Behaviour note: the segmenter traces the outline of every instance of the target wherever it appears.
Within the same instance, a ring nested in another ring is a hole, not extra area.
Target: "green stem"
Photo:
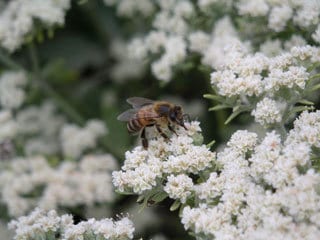
[[[82,126],[85,124],[85,119],[56,91],[45,81],[41,78],[43,78],[40,70],[39,65],[36,49],[36,48],[32,42],[30,45],[29,43],[29,52],[32,64],[33,70],[34,83],[35,83],[49,95],[62,110],[64,113],[68,115],[71,120]],[[105,141],[101,140],[101,145],[109,152],[116,157],[120,159],[121,159],[121,156],[109,146],[107,145]]]
[[[22,69],[22,67],[16,63],[5,53],[4,52],[4,51],[0,49],[0,62],[7,67],[11,69],[17,70]]]
[[[73,121],[80,125],[84,125],[85,121],[79,113],[60,95],[45,81],[44,81],[40,70],[39,65],[36,49],[33,43],[30,43],[28,47],[29,47],[29,52],[33,69],[33,77],[34,77],[33,81],[43,89],[55,102]]]
[[[283,142],[286,138],[287,134],[287,132],[283,124],[279,124],[278,127],[277,126],[275,130],[280,134],[281,138],[281,139]]]

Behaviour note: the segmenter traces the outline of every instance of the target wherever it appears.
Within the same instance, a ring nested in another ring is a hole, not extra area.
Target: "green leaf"
[[[319,67],[320,65],[320,63],[319,62],[315,62],[317,63],[314,63],[307,68],[307,72],[310,72],[317,67]]]
[[[314,105],[314,103],[308,100],[304,99],[300,100],[297,102],[303,104],[308,105]]]
[[[228,118],[225,122],[224,124],[228,124],[241,113],[245,110],[241,109],[237,109],[239,110],[234,111]]]
[[[224,102],[224,98],[218,95],[212,94],[204,94],[203,96],[204,98],[214,100],[220,102]]]
[[[56,240],[55,233],[55,232],[50,231],[46,233],[46,240]]]
[[[139,203],[140,203],[144,200],[145,196],[144,195],[140,195],[137,199],[136,202]]]
[[[209,111],[215,111],[223,109],[230,108],[230,106],[225,104],[219,104],[213,107],[209,108]]]
[[[211,148],[215,143],[217,141],[213,140],[205,146],[208,148]]]
[[[155,201],[155,203],[158,203],[162,201],[169,196],[168,195],[166,192],[162,191],[155,194],[155,195],[151,197],[151,200]]]
[[[316,74],[314,75],[310,77],[309,76],[309,80],[311,80],[315,79],[320,78],[320,74]]]
[[[181,204],[179,200],[175,200],[175,201],[170,207],[170,211],[174,211],[178,209],[179,208]]]
[[[320,83],[315,85],[309,89],[308,90],[308,91],[312,91],[310,92],[315,91],[319,89],[320,89]]]
[[[297,107],[293,107],[291,111],[290,111],[288,115],[291,116],[293,114],[298,113],[296,112],[301,112],[307,110],[314,110],[314,107],[312,106],[295,106]]]
[[[132,195],[135,193],[126,191],[121,191],[116,189],[115,192],[122,195]]]

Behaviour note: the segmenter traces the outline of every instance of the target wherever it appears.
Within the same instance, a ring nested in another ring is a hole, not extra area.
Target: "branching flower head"
[[[227,236],[231,238],[248,239],[267,238],[270,234],[276,238],[283,236],[294,239],[299,238],[312,239],[320,233],[319,225],[313,221],[318,218],[320,206],[320,196],[317,191],[320,175],[312,167],[310,156],[314,150],[308,144],[305,139],[297,136],[304,133],[300,131],[301,123],[307,128],[311,128],[313,132],[318,132],[319,126],[318,112],[309,113],[305,111],[295,123],[295,128],[291,131],[286,140],[283,144],[279,135],[274,132],[268,133],[259,145],[255,140],[250,145],[253,152],[248,155],[243,155],[237,148],[247,149],[246,144],[236,140],[241,133],[244,139],[250,140],[254,135],[240,130],[232,136],[225,149],[217,155],[217,161],[221,167],[219,173],[213,172],[204,182],[194,185],[195,197],[199,199],[199,205],[185,207],[182,212],[181,220],[186,229],[190,229],[197,234],[203,234],[207,237],[223,238]],[[308,170],[301,170],[302,166]],[[317,144],[313,141],[312,145]]]
[[[57,235],[60,235],[62,240],[87,239],[123,240],[133,239],[134,228],[133,224],[129,218],[123,217],[117,221],[107,218],[99,220],[94,219],[94,218],[74,224],[72,216],[67,214],[59,216],[55,210],[47,212],[37,208],[27,216],[24,216],[10,222],[9,227],[15,230],[14,240],[39,238],[48,239],[56,239]]]
[[[192,182],[186,174],[199,172],[214,165],[215,158],[215,154],[209,150],[205,145],[195,145],[194,139],[198,141],[200,128],[197,122],[192,122],[187,125],[188,131],[179,128],[177,131],[178,136],[172,135],[167,143],[161,136],[150,141],[148,149],[146,150],[139,146],[132,151],[126,153],[126,159],[121,171],[113,171],[113,183],[120,192],[130,192],[138,194],[142,194],[153,189],[163,188],[164,182],[168,181],[166,188],[173,198],[178,198],[179,193],[172,193],[179,190],[173,190],[174,182],[186,180],[186,191],[191,191]],[[186,197],[182,197],[184,202]],[[191,193],[184,193],[188,195]]]
[[[46,159],[42,157],[36,157],[13,159],[6,166],[7,169],[2,171],[0,175],[1,182],[0,187],[1,192],[0,201],[7,207],[9,216],[21,216],[38,205],[47,210],[57,208],[60,206],[72,207],[83,204],[91,206],[95,203],[104,202],[112,202],[115,197],[112,190],[110,171],[116,169],[116,162],[112,155],[104,154],[106,155],[88,155],[82,158],[79,163],[63,162],[56,168],[51,167]]]
[[[32,30],[35,24],[36,19],[45,26],[48,27],[52,27],[57,24],[58,25],[62,25],[64,22],[65,13],[70,7],[70,0],[54,0],[44,1],[32,0],[27,3],[21,0],[13,0],[15,1],[10,1],[0,13],[0,45],[5,48],[12,52],[19,48],[24,42],[29,33],[32,35]]]

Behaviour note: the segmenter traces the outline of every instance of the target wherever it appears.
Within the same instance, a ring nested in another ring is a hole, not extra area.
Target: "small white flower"
[[[258,137],[256,133],[251,133],[246,130],[238,130],[238,131],[234,133],[231,137],[231,138],[227,144],[227,146],[232,148],[236,149],[236,150],[244,153],[253,149],[257,142],[257,137]]]
[[[285,27],[287,23],[288,20],[292,17],[293,11],[291,7],[287,5],[279,5],[281,6],[273,7],[272,9],[269,16],[269,22],[268,24],[269,28],[270,28],[275,31],[278,32],[282,31]]]
[[[171,66],[169,60],[168,60],[163,56],[161,59],[152,63],[151,68],[154,75],[160,80],[167,82],[171,80],[172,75],[172,71]]]
[[[210,36],[204,32],[202,31],[197,31],[190,34],[189,37],[190,46],[189,47],[191,51],[202,53],[209,47],[210,41]]]
[[[236,5],[238,9],[239,13],[239,15],[249,15],[253,17],[261,16],[265,16],[267,13],[269,9],[269,7],[265,0],[248,0],[250,1],[244,0],[240,0]]]
[[[282,118],[281,112],[277,103],[277,102],[269,98],[265,98],[258,102],[256,108],[250,113],[255,117],[255,121],[259,123],[264,126],[270,124],[278,123],[281,122]]]
[[[317,42],[320,43],[320,24],[318,24],[318,25],[315,32],[312,34],[312,38]]]
[[[166,34],[162,31],[152,31],[146,36],[145,40],[146,46],[148,50],[152,53],[156,53],[160,52],[163,46],[164,46],[167,39],[167,38]]]
[[[15,109],[21,106],[25,98],[25,93],[22,88],[26,85],[27,79],[27,75],[23,72],[10,72],[8,71],[3,73],[0,76],[0,103],[3,108],[8,109]]]
[[[164,187],[164,191],[168,193],[169,197],[174,199],[178,199],[182,202],[180,203],[185,203],[187,199],[191,194],[193,190],[193,184],[192,179],[187,176],[188,175],[181,174],[176,176],[172,175],[168,176],[167,181],[168,181]]]
[[[83,129],[73,124],[67,124],[63,126],[61,130],[60,137],[62,144],[63,153],[68,157],[76,158],[80,156],[85,149],[91,148],[96,146],[98,138],[105,134],[107,130],[104,124],[100,121],[94,120],[90,120]]]

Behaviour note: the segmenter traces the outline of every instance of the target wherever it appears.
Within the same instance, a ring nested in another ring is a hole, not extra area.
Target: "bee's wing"
[[[130,105],[131,104],[134,109],[137,109],[147,105],[153,104],[154,102],[155,101],[146,98],[138,97],[130,97],[132,98],[128,98],[127,101]]]
[[[138,110],[136,109],[130,109],[126,111],[121,114],[117,117],[117,120],[122,121],[129,121],[134,118],[134,117]]]

